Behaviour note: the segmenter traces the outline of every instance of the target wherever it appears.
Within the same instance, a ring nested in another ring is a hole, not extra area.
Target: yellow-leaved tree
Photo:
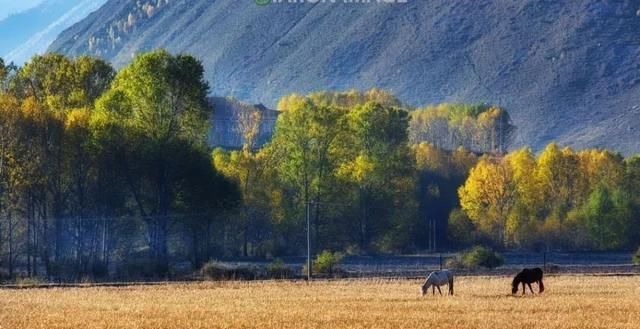
[[[513,172],[507,162],[502,159],[495,159],[483,157],[476,166],[472,169],[466,182],[459,190],[460,203],[462,208],[473,222],[479,230],[491,237],[496,242],[504,245],[509,241],[506,232],[506,227],[508,216],[516,201],[516,190],[514,186],[514,179]]]

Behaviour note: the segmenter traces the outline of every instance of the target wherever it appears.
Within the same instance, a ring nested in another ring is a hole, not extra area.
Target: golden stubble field
[[[69,328],[85,329],[102,328],[143,328],[153,329],[176,328],[380,328],[580,328],[640,328],[640,277],[613,277],[564,276],[545,278],[546,290],[544,295],[510,296],[510,277],[463,277],[456,280],[456,296],[419,296],[419,281],[344,281],[304,283],[278,282],[175,284],[163,286],[116,288],[84,288],[28,290],[0,290],[0,329]]]

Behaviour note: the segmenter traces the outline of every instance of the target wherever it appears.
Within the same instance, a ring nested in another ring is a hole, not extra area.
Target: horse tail
[[[543,292],[545,288],[544,289],[543,278],[543,274],[541,274],[539,282],[539,293],[542,293]]]

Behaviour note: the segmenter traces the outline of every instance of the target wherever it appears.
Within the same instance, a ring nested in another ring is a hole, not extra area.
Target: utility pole
[[[311,234],[310,215],[311,201],[307,201],[306,204],[306,216],[307,238],[307,278],[308,282],[310,282],[312,278],[312,272],[311,249]]]

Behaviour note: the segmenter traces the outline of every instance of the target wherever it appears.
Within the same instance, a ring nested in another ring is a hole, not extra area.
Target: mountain
[[[263,146],[270,138],[273,133],[278,114],[277,111],[271,110],[260,104],[249,104],[232,98],[224,97],[210,97],[209,102],[213,110],[211,129],[209,135],[208,145],[215,147],[221,147],[229,149],[241,148],[244,142],[238,123],[242,120],[243,113],[249,114],[256,112],[260,113],[260,124],[258,134],[256,137],[256,146]]]
[[[91,12],[99,8],[107,0],[45,0],[35,7],[8,17],[0,21],[0,56],[8,62],[22,63],[35,54],[46,52],[48,46],[54,41],[60,32],[84,18]]]
[[[392,91],[411,105],[445,102],[479,102],[496,103],[508,109],[519,130],[518,144],[530,144],[537,149],[552,140],[578,147],[608,147],[627,153],[640,152],[640,2],[628,0],[595,0],[573,1],[529,0],[500,1],[478,0],[409,0],[405,3],[380,3],[282,2],[261,6],[252,1],[218,0],[109,0],[103,7],[62,33],[49,49],[71,55],[88,54],[100,56],[119,66],[126,64],[137,53],[159,47],[193,54],[203,61],[214,94],[274,106],[280,96],[294,92],[306,93],[313,90],[381,87]]]
[[[23,0],[19,1],[11,0],[0,0],[0,21],[13,14],[15,14],[34,7],[41,3],[44,0]]]

